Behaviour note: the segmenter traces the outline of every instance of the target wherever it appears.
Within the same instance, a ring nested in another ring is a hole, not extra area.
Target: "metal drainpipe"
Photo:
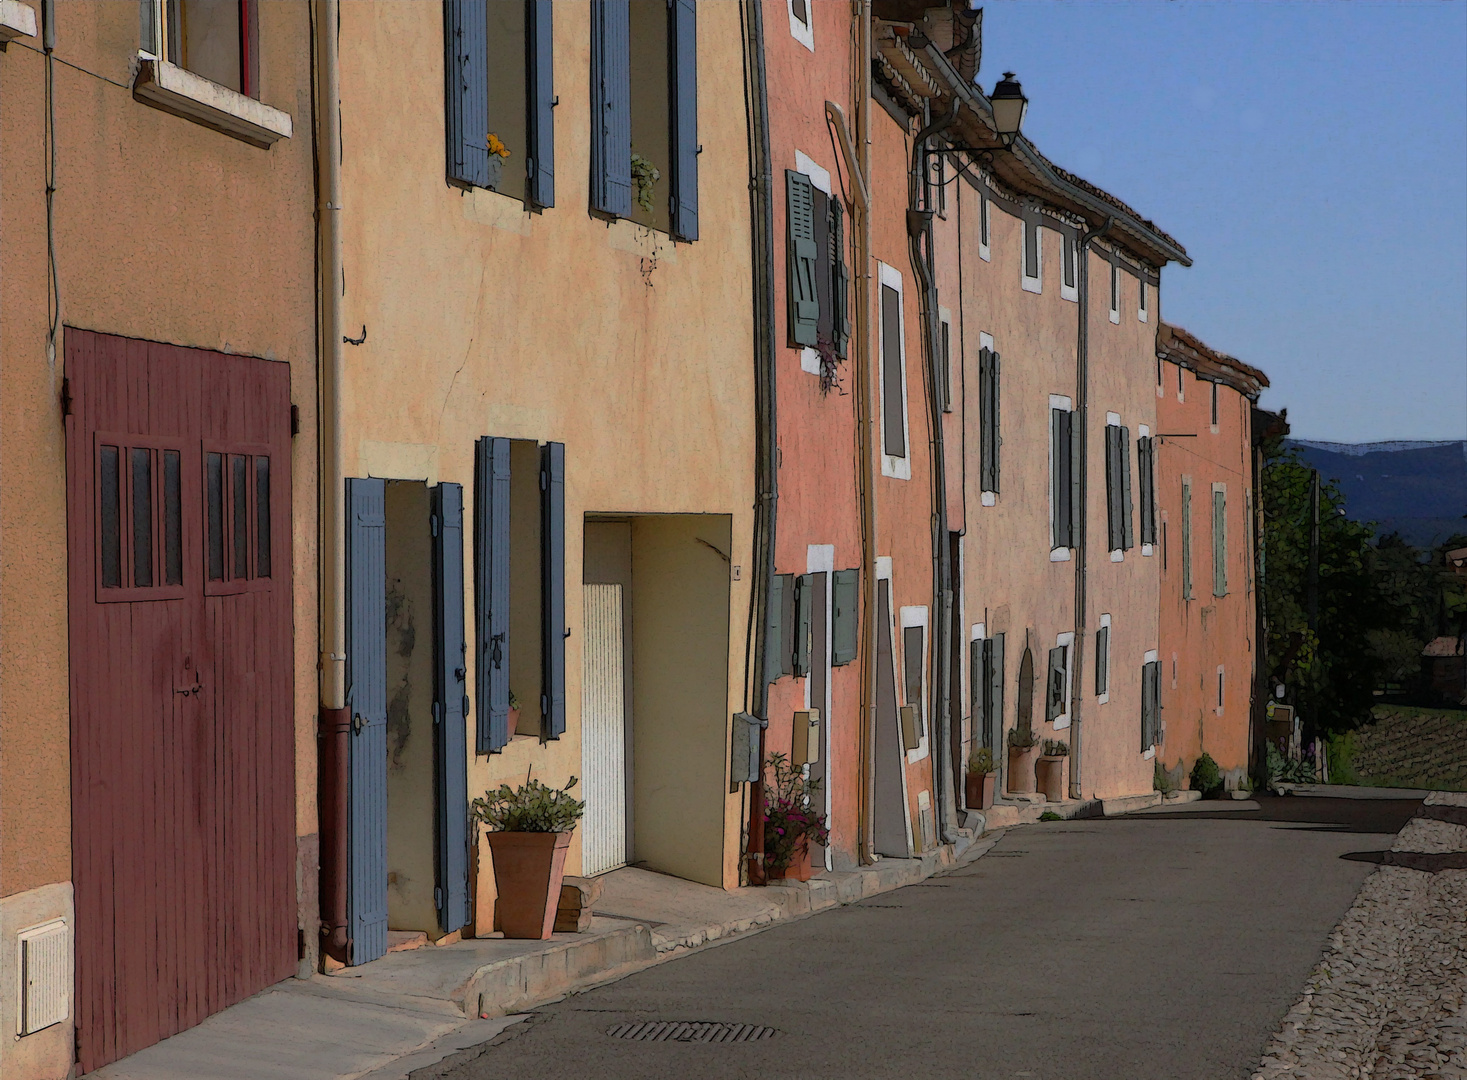
[[[762,721],[759,737],[760,777],[750,785],[747,854],[747,872],[749,884],[764,884],[764,814],[763,767],[768,716],[768,683],[766,672],[768,608],[774,574],[778,489],[777,375],[774,312],[772,179],[770,161],[767,94],[761,0],[744,3],[746,94],[749,127],[751,230],[753,273],[753,319],[755,326],[756,463],[756,510],[754,526],[754,562],[750,616],[752,635],[752,714]]]
[[[320,714],[318,732],[319,772],[318,798],[323,951],[345,963],[352,959],[346,908],[349,868],[349,766],[351,726],[345,686],[345,501],[341,457],[341,407],[340,403],[342,258],[339,219],[341,203],[341,164],[338,0],[316,0],[314,10],[318,143],[317,159],[318,309],[319,553]]]
[[[929,737],[936,742],[934,781],[941,820],[941,841],[952,842],[956,826],[956,805],[951,774],[951,754],[949,721],[951,609],[953,598],[946,498],[945,456],[940,374],[937,365],[940,350],[931,211],[920,206],[925,187],[926,141],[956,122],[960,102],[955,96],[949,115],[929,123],[914,139],[909,176],[908,236],[911,261],[922,281],[920,296],[931,433],[932,481],[933,626],[930,635],[932,667]]]
[[[1080,459],[1079,464],[1080,510],[1075,526],[1077,530],[1075,593],[1075,657],[1072,706],[1069,797],[1076,800],[1081,799],[1083,670],[1087,595],[1087,552],[1086,507],[1088,495],[1088,423],[1088,253],[1093,242],[1105,236],[1114,225],[1114,217],[1108,217],[1102,226],[1083,235],[1078,246],[1077,263],[1078,304],[1076,409],[1079,426]]]

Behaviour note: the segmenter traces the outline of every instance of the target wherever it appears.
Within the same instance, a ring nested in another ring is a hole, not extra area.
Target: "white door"
[[[583,763],[585,812],[582,841],[582,873],[590,877],[625,864],[627,856],[626,806],[626,767],[623,618],[623,589],[621,584],[585,584],[582,698]]]

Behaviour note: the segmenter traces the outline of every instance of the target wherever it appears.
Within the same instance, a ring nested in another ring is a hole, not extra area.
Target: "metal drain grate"
[[[778,1034],[775,1028],[737,1023],[648,1021],[618,1024],[607,1030],[607,1034],[614,1038],[636,1041],[674,1041],[688,1043],[741,1043],[767,1040]]]

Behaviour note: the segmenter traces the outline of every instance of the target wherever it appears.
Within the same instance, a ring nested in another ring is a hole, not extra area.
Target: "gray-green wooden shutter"
[[[1122,425],[1118,428],[1117,445],[1117,453],[1120,481],[1121,545],[1123,550],[1130,550],[1134,545],[1134,515],[1133,492],[1130,463],[1130,446],[1129,429]]]
[[[476,642],[475,686],[476,702],[476,752],[482,754],[498,752],[509,742],[508,717],[509,699],[510,488],[510,441],[503,438],[482,437],[476,442],[474,523],[475,535],[475,618]]]
[[[765,642],[765,678],[767,683],[774,683],[783,673],[783,657],[785,650],[782,633],[784,598],[784,591],[787,575],[776,575],[771,577],[766,617]]]
[[[527,10],[527,46],[529,69],[527,75],[529,106],[527,189],[529,201],[540,207],[554,206],[554,118],[553,9],[552,0],[530,0]]]
[[[907,452],[903,395],[901,296],[896,289],[884,284],[881,287],[881,375],[882,397],[883,451],[888,456],[905,457]]]
[[[1005,656],[1005,634],[999,633],[987,639],[988,687],[986,693],[986,707],[989,717],[990,725],[987,743],[997,756],[1002,739],[1004,704]]]
[[[792,345],[815,347],[818,337],[819,305],[816,280],[818,253],[815,237],[813,188],[808,176],[793,170],[786,170],[787,190],[788,303],[789,339]]]
[[[592,0],[591,81],[592,115],[591,121],[592,205],[596,210],[619,217],[630,217],[632,201],[630,111],[630,22],[628,0]]]
[[[479,187],[488,187],[490,183],[487,138],[489,128],[488,107],[488,60],[486,0],[444,0],[445,46],[445,118],[447,171],[451,180]]]
[[[1192,534],[1192,515],[1191,511],[1192,497],[1192,486],[1190,480],[1184,480],[1182,486],[1182,592],[1184,599],[1193,599]]]
[[[1048,650],[1048,674],[1046,684],[1046,720],[1053,721],[1064,713],[1065,650],[1062,646]]]
[[[672,161],[671,190],[671,229],[675,236],[690,241],[698,239],[698,162],[697,87],[698,83],[696,13],[693,0],[671,0],[669,10],[669,37],[672,55],[672,101],[670,105]]]
[[[1141,544],[1147,545],[1156,543],[1155,492],[1154,465],[1153,457],[1154,446],[1152,437],[1144,437],[1137,440],[1138,477],[1140,492],[1140,528]]]
[[[1095,692],[1097,696],[1108,694],[1108,671],[1110,626],[1103,626],[1098,629],[1096,636],[1095,671]]]
[[[833,309],[832,322],[835,334],[835,350],[838,356],[846,358],[851,331],[849,289],[849,271],[846,263],[843,220],[844,212],[840,200],[833,197],[830,204],[831,212],[832,285],[831,289]]]
[[[793,676],[804,677],[809,674],[812,631],[814,586],[814,578],[812,574],[803,574],[795,578],[795,612],[793,640],[791,644],[791,668]]]
[[[1143,753],[1160,742],[1160,664],[1158,660],[1144,663],[1142,677],[1141,734],[1141,746],[1139,750]]]
[[[567,634],[565,604],[565,449],[562,443],[548,442],[541,449],[540,485],[541,490],[542,654],[542,731],[545,738],[557,739],[564,733],[566,724],[565,681],[565,639]]]
[[[437,787],[437,882],[436,901],[441,929],[449,933],[466,925],[470,919],[468,880],[468,824],[466,722],[468,709],[464,571],[463,492],[459,484],[443,483],[432,488],[432,521],[434,585],[434,734]]]
[[[1220,597],[1227,594],[1227,583],[1226,504],[1226,492],[1215,490],[1212,494],[1213,502],[1212,528],[1213,542],[1213,594]]]
[[[1123,498],[1119,442],[1121,427],[1108,424],[1105,429],[1105,449],[1108,543],[1108,549],[1113,551],[1123,548],[1122,502]]]
[[[1075,505],[1077,501],[1078,478],[1075,474],[1076,442],[1073,412],[1053,407],[1051,411],[1051,485],[1052,507],[1052,543],[1054,548],[1074,547]]]
[[[988,746],[988,722],[986,704],[986,671],[987,643],[985,639],[971,639],[969,654],[969,714],[971,718],[972,737],[977,745]]]
[[[982,491],[997,493],[1000,489],[1000,401],[999,397],[1000,377],[1000,354],[985,348],[980,351],[979,393],[980,397],[980,482]]]
[[[832,647],[832,664],[838,666],[852,662],[858,655],[858,645],[859,571],[855,569],[835,571],[833,578]]]
[[[385,483],[382,479],[348,479],[346,538],[346,658],[347,705],[351,715],[349,814],[350,818],[348,918],[351,940],[350,962],[357,965],[379,958],[386,953],[388,922],[387,883],[387,753]]]

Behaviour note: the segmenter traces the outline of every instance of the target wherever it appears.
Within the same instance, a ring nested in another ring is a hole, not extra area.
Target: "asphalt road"
[[[1373,866],[1369,853],[1384,849],[1418,803],[1267,797],[1252,811],[1214,802],[1192,811],[1033,825],[1010,831],[988,855],[945,876],[687,956],[545,1008],[498,1040],[418,1075],[446,1080],[533,1080],[548,1078],[959,1078],[1053,1080],[1217,1080],[1248,1077],[1270,1032],[1295,1000],[1327,937]],[[722,1045],[624,1041],[606,1034],[617,1023],[645,1020],[737,1022],[776,1028],[780,1034],[765,1041]]]

